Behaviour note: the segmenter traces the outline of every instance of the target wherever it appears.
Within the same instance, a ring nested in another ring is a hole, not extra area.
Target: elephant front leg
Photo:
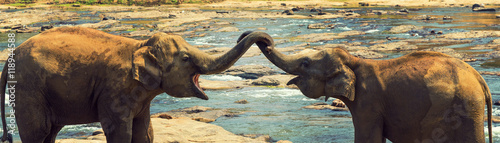
[[[132,140],[132,130],[133,124],[132,119],[125,119],[127,120],[112,118],[102,118],[100,122],[101,122],[102,127],[106,137],[106,141],[109,143],[130,143]]]
[[[133,135],[132,142],[135,143],[152,143],[154,138],[152,125],[150,115],[149,105],[148,108],[134,118],[133,123]]]
[[[365,117],[357,118],[353,116],[353,121],[355,128],[355,143],[385,143],[386,139],[383,134],[383,122],[381,117],[373,118]]]

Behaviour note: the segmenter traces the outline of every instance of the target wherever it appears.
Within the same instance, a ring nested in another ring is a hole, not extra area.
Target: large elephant
[[[462,143],[485,142],[483,117],[484,117],[484,104],[487,104],[488,127],[490,143],[492,142],[491,113],[491,94],[485,81],[477,71],[469,65],[462,61],[438,52],[415,52],[398,58],[387,60],[371,60],[358,58],[348,53],[345,49],[337,48],[330,48],[319,51],[301,54],[285,55],[279,52],[273,47],[261,42],[256,43],[268,59],[274,64],[286,72],[298,76],[287,83],[297,85],[304,95],[311,98],[318,98],[322,96],[338,98],[344,102],[351,112],[355,131],[355,143],[380,143],[385,142],[386,138],[396,143],[439,142]],[[242,36],[252,32],[245,32]]]
[[[196,97],[207,100],[208,98],[199,85],[198,79],[201,74],[211,74],[223,71],[231,66],[256,42],[262,42],[273,46],[273,41],[267,33],[253,33],[246,37],[228,52],[220,56],[211,56],[190,45],[178,35],[162,33],[157,33],[147,40],[140,41],[109,34],[96,30],[77,27],[62,27],[47,31],[33,37],[24,42],[14,51],[15,67],[15,79],[8,79],[8,67],[4,67],[1,77],[0,86],[0,93],[5,93],[5,87],[8,81],[18,81],[15,85],[15,114],[21,140],[26,143],[55,142],[56,135],[64,125],[100,122],[105,133],[107,142],[114,143],[145,143],[153,141],[153,132],[150,122],[150,102],[155,96],[164,92],[175,97]],[[4,104],[2,104],[2,117],[3,129],[7,132],[4,110]],[[1,102],[6,98],[2,96]],[[8,135],[4,132],[4,138]]]

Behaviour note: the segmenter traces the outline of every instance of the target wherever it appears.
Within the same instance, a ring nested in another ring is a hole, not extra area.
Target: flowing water
[[[230,108],[235,111],[241,111],[246,113],[235,117],[222,117],[211,123],[221,126],[231,132],[238,134],[268,134],[275,140],[289,140],[293,142],[354,142],[354,131],[350,113],[345,111],[313,110],[300,108],[311,104],[324,101],[324,99],[310,99],[302,95],[300,91],[296,89],[257,87],[247,87],[249,88],[209,91],[205,91],[211,100],[206,101],[194,98],[174,98],[164,94],[158,95],[151,103],[151,113],[157,113],[182,108],[196,106],[196,105],[223,109]],[[432,30],[448,33],[476,30],[500,30],[500,20],[494,17],[500,13],[474,13],[468,8],[423,8],[418,11],[413,11],[408,15],[374,15],[351,19],[340,18],[319,20],[311,19],[287,19],[283,18],[271,19],[264,18],[250,19],[217,19],[215,20],[232,22],[235,27],[239,28],[240,32],[229,32],[217,33],[207,30],[207,36],[203,37],[185,38],[191,45],[212,45],[216,47],[231,47],[236,44],[236,40],[243,31],[254,30],[260,27],[268,28],[264,31],[270,34],[277,41],[283,41],[276,45],[279,48],[300,44],[305,42],[295,41],[294,37],[304,34],[315,33],[338,33],[351,30],[365,31],[367,35],[355,36],[329,41],[313,43],[311,45],[321,45],[329,43],[354,42],[368,42],[376,40],[382,40],[389,36],[409,39],[416,38],[424,38]],[[90,124],[66,126],[59,134],[58,138],[68,138],[86,135],[101,127],[98,123]],[[405,24],[424,26],[423,30],[413,31],[420,36],[410,36],[410,34],[391,34],[386,32],[392,27]],[[446,45],[446,47],[455,49],[465,53],[470,52],[488,52],[492,50],[468,50],[473,46],[487,43],[495,38],[473,39],[475,41],[469,44]],[[500,100],[500,76],[483,75],[490,88],[494,101]],[[264,55],[247,58],[242,58],[234,65],[258,64],[268,66],[283,72],[270,63]],[[424,14],[436,16],[451,15],[455,20],[447,21],[440,20],[432,21],[421,21],[409,20],[409,18]],[[58,21],[51,21],[60,24],[55,26],[72,25],[90,22],[99,22],[95,14],[84,14],[85,19],[72,22]],[[331,20],[336,25],[334,29],[307,29],[307,24],[318,23]],[[242,78],[228,75],[205,75],[200,78],[215,80],[243,80]],[[483,67],[479,65],[485,61],[468,62],[479,71],[500,71],[499,67]],[[137,25],[141,23],[155,23],[150,19],[126,19],[124,24]],[[16,45],[37,34],[20,34],[16,34]],[[495,141],[500,141],[500,124],[494,124]],[[387,52],[390,58],[398,57],[409,52]],[[233,102],[242,99],[248,100],[249,104],[237,104]],[[494,115],[500,116],[500,109],[494,105]],[[432,45],[416,45],[420,48],[428,48],[438,46]],[[2,50],[6,48],[6,40],[1,40]],[[382,10],[397,10],[392,8],[371,8]],[[8,34],[2,33],[0,39],[5,39]],[[325,9],[326,13],[340,9]],[[360,26],[367,21],[371,21],[368,26]],[[296,12],[305,15],[311,14],[306,12]],[[367,9],[362,9],[359,13],[365,13]],[[110,32],[115,35],[122,32]],[[80,13],[88,13],[87,10]]]

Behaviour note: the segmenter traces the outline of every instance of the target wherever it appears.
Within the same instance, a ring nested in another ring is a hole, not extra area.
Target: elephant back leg
[[[51,128],[50,133],[45,139],[44,143],[54,143],[56,139],[58,132],[65,126],[61,126],[53,125]]]
[[[15,103],[16,103],[15,110],[16,121],[17,123],[20,137],[23,143],[39,143],[44,142],[46,138],[48,138],[51,133],[52,126],[52,122],[50,117],[51,113],[50,109],[46,101],[41,93],[35,92],[32,90],[16,89],[16,94],[24,96],[16,96]]]

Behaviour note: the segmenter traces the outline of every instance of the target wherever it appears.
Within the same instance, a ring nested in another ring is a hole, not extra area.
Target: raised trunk
[[[273,47],[267,46],[263,43],[256,43],[260,49],[269,60],[275,65],[286,72],[290,74],[298,75],[300,73],[296,70],[298,69],[301,63],[299,60],[301,56],[299,55],[285,55],[278,51]]]
[[[231,50],[220,56],[212,56],[200,51],[200,53],[196,53],[197,55],[193,57],[195,62],[200,68],[202,74],[210,74],[219,73],[227,69],[233,65],[254,43],[259,43],[259,47],[264,45],[265,47],[269,46],[273,47],[274,43],[273,39],[266,33],[262,32],[252,32],[246,36],[233,48]]]

